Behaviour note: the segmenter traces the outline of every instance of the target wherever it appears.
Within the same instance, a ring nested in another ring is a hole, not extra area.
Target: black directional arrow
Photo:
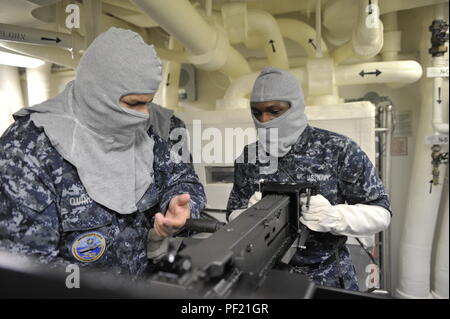
[[[364,72],[364,70],[363,70],[358,74],[362,77],[364,77],[366,75],[370,75],[375,74],[376,76],[376,77],[382,73],[382,72],[377,69],[376,70],[375,72]]]
[[[57,39],[51,38],[41,37],[41,40],[48,41],[53,41],[57,43],[61,42],[61,39],[58,37],[55,38]]]
[[[316,51],[317,47],[315,45],[313,41],[313,39],[309,39],[308,41],[314,48]]]
[[[441,98],[441,89],[439,86],[438,91],[438,96],[439,94],[437,102],[438,102],[440,105],[442,101]]]
[[[170,73],[168,73],[167,82],[166,81],[166,86],[169,86],[170,84]]]
[[[275,41],[273,40],[269,40],[270,45],[271,44],[273,52],[277,52],[276,51],[274,44]]]
[[[372,2],[373,1],[369,0],[369,14],[370,16],[373,12],[372,11]]]

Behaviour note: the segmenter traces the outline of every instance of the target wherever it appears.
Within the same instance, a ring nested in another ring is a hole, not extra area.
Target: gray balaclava
[[[254,85],[251,97],[251,102],[275,101],[276,100],[289,102],[291,108],[279,117],[264,123],[257,120],[253,114],[252,115],[258,134],[259,143],[264,149],[268,153],[272,156],[279,157],[286,155],[292,146],[298,139],[306,127],[308,123],[307,117],[304,112],[305,106],[303,92],[299,82],[289,71],[272,67],[268,67],[263,69],[257,78]],[[270,132],[268,139],[267,134],[267,129],[277,128],[277,136]]]
[[[76,167],[79,176],[89,196],[95,201],[121,214],[128,214],[137,211],[136,205],[153,181],[153,152],[154,140],[146,133],[151,124],[148,114],[120,107],[119,101],[122,96],[129,94],[147,94],[156,92],[162,78],[162,65],[152,45],[147,45],[137,33],[125,29],[112,28],[97,37],[88,48],[80,61],[76,75],[76,79],[68,84],[62,93],[55,97],[38,105],[18,111],[14,116],[24,116],[31,113],[31,120],[39,127],[43,127],[52,144],[63,157]],[[148,110],[151,115],[152,103],[148,103]]]

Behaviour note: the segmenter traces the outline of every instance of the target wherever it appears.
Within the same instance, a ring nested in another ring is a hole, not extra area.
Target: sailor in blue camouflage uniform
[[[171,151],[171,144],[157,134],[151,125],[154,105],[151,101],[161,81],[161,63],[153,47],[146,44],[139,35],[128,30],[112,28],[96,38],[86,51],[78,66],[76,79],[68,84],[61,94],[39,105],[24,109],[15,114],[15,123],[8,128],[0,139],[0,248],[13,253],[35,257],[39,262],[54,267],[77,264],[85,269],[98,269],[115,274],[123,274],[138,278],[147,267],[147,236],[152,226],[162,238],[183,226],[187,218],[198,218],[206,202],[204,190],[191,166],[176,160],[177,155]]]
[[[258,142],[245,146],[242,155],[235,160],[234,185],[230,195],[227,207],[229,211],[247,208],[261,198],[259,187],[260,181],[295,183],[312,182],[319,186],[319,195],[311,197],[309,210],[303,205],[300,221],[310,229],[310,234],[306,244],[306,249],[297,251],[290,263],[294,271],[306,275],[317,284],[353,290],[358,290],[356,273],[348,251],[344,244],[348,236],[369,236],[387,228],[390,222],[390,203],[381,181],[368,157],[354,141],[342,135],[310,126],[304,113],[304,101],[301,87],[297,79],[287,71],[275,68],[265,68],[255,82],[251,98],[252,117],[258,130]],[[272,129],[276,129],[278,134],[276,142],[265,134]],[[269,169],[270,163],[273,158],[277,160],[275,169]]]

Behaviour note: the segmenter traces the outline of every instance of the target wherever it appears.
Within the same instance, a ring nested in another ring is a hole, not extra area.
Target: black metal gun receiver
[[[266,183],[262,185],[263,196],[261,200],[214,233],[208,238],[191,245],[187,244],[178,254],[177,259],[190,261],[189,267],[182,267],[184,271],[176,271],[162,272],[150,279],[151,283],[158,286],[158,289],[167,289],[174,291],[178,287],[179,296],[218,298],[252,296],[262,286],[272,268],[285,254],[298,236],[300,228],[299,218],[301,213],[301,206],[300,197],[309,194],[315,194],[318,188],[312,184],[292,184]],[[310,285],[307,280],[305,286]]]

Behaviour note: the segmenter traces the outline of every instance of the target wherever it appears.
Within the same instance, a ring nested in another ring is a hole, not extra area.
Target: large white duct
[[[45,101],[50,98],[50,83],[51,63],[46,63],[41,66],[34,68],[27,68],[26,71],[27,86],[28,98],[28,104],[29,106],[37,104]]]
[[[187,0],[167,0],[163,1],[153,0],[133,0],[134,3],[151,17],[156,22],[179,41],[186,49],[192,53],[189,59],[199,68],[211,71],[217,70],[233,78],[236,78],[250,72],[250,68],[246,60],[230,45],[225,32],[218,27],[209,25]]]
[[[0,135],[4,134],[3,133],[13,122],[12,114],[14,113],[24,106],[21,88],[18,68],[10,66],[2,65],[0,63],[0,101],[2,101],[0,105]]]
[[[448,168],[445,177],[445,183],[443,192],[444,196],[440,211],[441,219],[438,225],[439,229],[439,235],[435,243],[436,246],[434,267],[432,273],[432,296],[439,299],[449,299],[449,193],[448,182],[449,172]]]

